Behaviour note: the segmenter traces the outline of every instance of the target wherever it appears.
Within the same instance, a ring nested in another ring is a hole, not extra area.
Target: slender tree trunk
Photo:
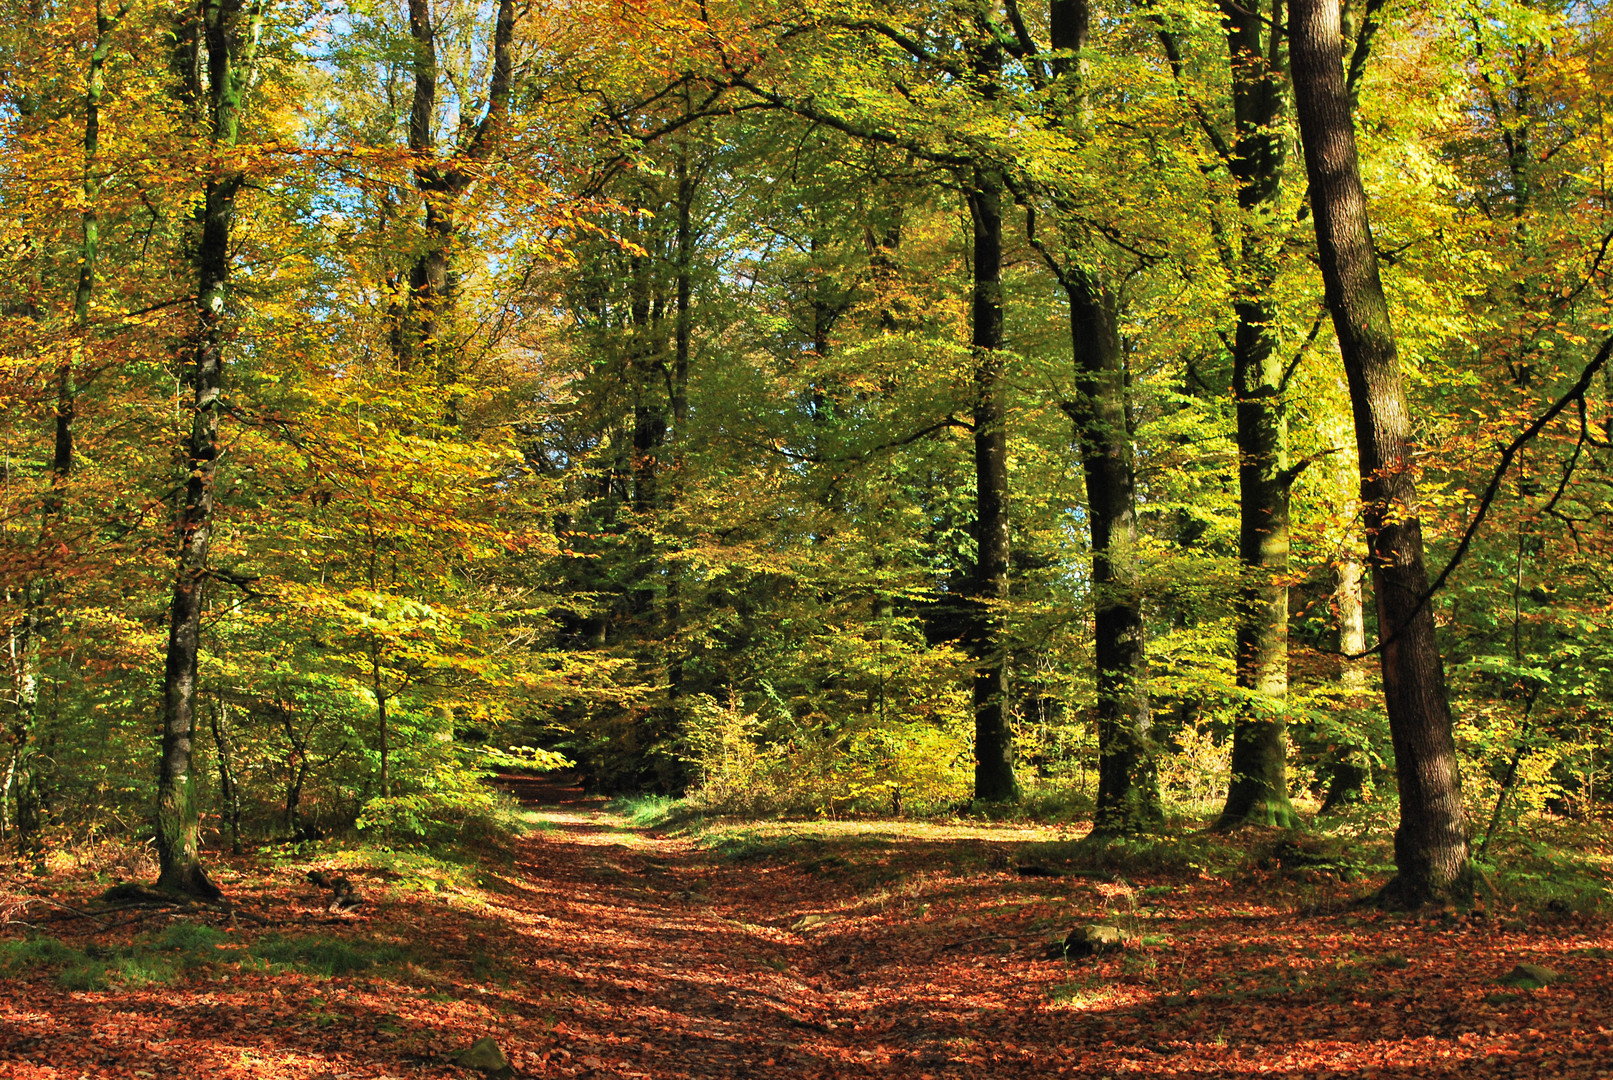
[[[1154,755],[1152,708],[1148,688],[1145,628],[1137,579],[1139,567],[1135,458],[1127,406],[1126,369],[1115,298],[1094,265],[1052,265],[1069,299],[1075,396],[1063,406],[1072,422],[1085,480],[1091,547],[1099,762],[1094,831],[1112,835],[1148,830],[1163,820]],[[1089,104],[1084,85],[1091,10],[1088,0],[1051,0],[1050,43],[1059,55],[1053,66],[1065,83],[1067,121],[1082,136],[1090,129]]]
[[[1373,246],[1342,59],[1338,0],[1293,0],[1290,31],[1293,75],[1325,291],[1344,361],[1355,421],[1364,516],[1382,647],[1381,664],[1400,798],[1400,824],[1395,837],[1397,876],[1385,890],[1385,898],[1412,905],[1452,896],[1469,888],[1471,873],[1457,757],[1434,619],[1429,606],[1408,405],[1400,377],[1397,349]]]
[[[424,244],[409,271],[410,289],[396,340],[401,368],[426,371],[438,385],[451,386],[461,377],[458,351],[449,339],[456,301],[453,266],[459,202],[476,177],[461,161],[441,161],[438,157],[435,129],[439,67],[436,29],[429,0],[409,0],[409,26],[413,52],[411,64],[414,84],[408,133],[409,148],[415,156],[415,186],[424,203]],[[451,148],[455,156],[474,163],[488,159],[507,119],[514,72],[513,41],[517,11],[514,0],[500,0],[496,10],[486,112],[473,124],[462,118],[459,141]],[[457,394],[449,401],[448,420],[456,423],[459,405]]]
[[[1004,367],[1001,281],[1002,259],[1001,180],[985,168],[976,168],[969,200],[974,225],[972,339],[975,372],[974,449],[976,484],[976,561],[967,637],[975,666],[972,695],[975,718],[975,798],[987,801],[1017,800],[1020,791],[1014,768],[1011,721],[1007,711],[1008,650],[1002,638],[999,617],[990,607],[1008,598],[1010,550],[1007,455],[1007,386]]]
[[[1348,659],[1365,651],[1366,643],[1361,564],[1352,556],[1348,556],[1336,567],[1335,602],[1339,615],[1339,649],[1347,657],[1341,661],[1340,684],[1345,700],[1345,716],[1357,716],[1363,706],[1367,679],[1362,660]],[[1347,736],[1336,741],[1327,758],[1328,788],[1321,810],[1326,813],[1359,800],[1367,775],[1360,758],[1363,749],[1351,738]]]
[[[673,455],[670,501],[679,502],[689,438],[689,408],[688,395],[692,337],[693,305],[693,266],[695,243],[693,208],[698,182],[689,169],[689,143],[680,140],[675,161],[676,199],[676,251],[673,361],[670,375],[669,398]],[[682,573],[678,567],[669,568],[663,626],[668,645],[668,714],[671,728],[681,730],[680,701],[684,691],[684,659],[679,634],[682,618]]]
[[[11,830],[11,815],[10,811],[12,791],[17,772],[17,767],[21,752],[19,748],[14,748],[8,756],[3,781],[0,781],[0,840],[7,838]]]
[[[304,836],[300,810],[300,802],[309,766],[307,737],[298,735],[292,710],[282,705],[279,711],[283,728],[290,748],[287,764],[288,771],[284,818],[288,839],[299,840]]]
[[[244,179],[239,173],[222,173],[207,180],[201,212],[202,233],[196,255],[198,324],[189,379],[194,393],[191,429],[186,447],[188,478],[177,524],[178,552],[164,674],[164,712],[156,811],[159,888],[214,900],[222,895],[202,867],[199,850],[199,816],[192,766],[200,632],[215,504],[214,483],[218,461],[231,238],[236,212],[236,195]],[[246,81],[259,33],[262,7],[245,8],[241,0],[208,0],[202,11],[200,43],[206,54],[206,86],[191,88],[199,100],[205,95],[212,143],[218,150],[235,146]]]
[[[435,30],[429,0],[408,0],[409,26],[413,52],[411,65],[414,83],[408,132],[409,149],[416,155],[415,170],[416,186],[424,202],[425,242],[409,271],[409,290],[398,337],[400,367],[408,371],[419,367],[435,373],[442,353],[441,333],[451,300],[449,292],[449,251],[454,237],[453,190],[442,174],[436,158],[435,132],[438,68]]]
[[[1287,460],[1288,431],[1283,364],[1278,351],[1277,311],[1272,296],[1275,274],[1274,227],[1286,157],[1283,121],[1285,89],[1277,31],[1267,28],[1280,20],[1281,0],[1275,0],[1269,21],[1256,1],[1252,9],[1225,6],[1235,130],[1230,163],[1242,215],[1233,347],[1240,491],[1240,558],[1244,575],[1237,602],[1236,680],[1247,696],[1235,722],[1228,799],[1219,823],[1224,827],[1246,822],[1288,828],[1298,823],[1287,791],[1286,758],[1289,521],[1291,481]]]
[[[376,701],[376,710],[379,764],[379,783],[382,799],[391,798],[390,769],[390,732],[388,703],[390,698],[385,686],[380,658],[380,644],[372,641],[370,652],[372,672],[372,692]]]
[[[216,702],[209,714],[217,755],[220,786],[220,798],[224,811],[224,817],[230,833],[232,855],[242,854],[241,829],[241,806],[239,785],[236,772],[233,740],[228,727],[227,706],[222,702]]]

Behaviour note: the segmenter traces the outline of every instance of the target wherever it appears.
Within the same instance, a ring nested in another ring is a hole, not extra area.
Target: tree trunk
[[[693,314],[693,265],[695,246],[693,207],[699,181],[690,171],[688,140],[679,141],[674,174],[676,182],[676,249],[673,359],[669,390],[669,402],[673,456],[670,501],[675,504],[681,495],[690,434],[688,396]],[[682,729],[681,702],[684,692],[685,660],[679,636],[682,619],[682,570],[674,565],[667,575],[663,628],[667,641],[668,727],[674,731]]]
[[[220,800],[224,810],[224,817],[230,833],[232,854],[240,855],[242,851],[240,823],[241,819],[241,806],[239,786],[234,764],[234,748],[232,738],[228,729],[227,708],[222,702],[216,702],[209,715],[217,753],[220,788]]]
[[[198,671],[198,652],[214,507],[214,486],[218,457],[231,236],[236,212],[236,195],[244,179],[239,173],[224,173],[207,180],[201,214],[202,233],[196,254],[198,319],[190,380],[194,392],[191,430],[186,449],[188,477],[177,524],[178,552],[164,674],[164,712],[157,799],[158,888],[209,899],[222,896],[202,867],[199,852],[199,815],[191,767]],[[235,146],[246,80],[259,34],[261,7],[243,8],[243,0],[209,0],[202,10],[204,25],[200,43],[206,54],[206,97],[211,139],[217,149]],[[199,100],[203,88],[191,87]]]
[[[1235,132],[1229,165],[1237,188],[1241,226],[1240,257],[1236,272],[1235,329],[1233,345],[1240,493],[1240,558],[1244,575],[1237,602],[1236,680],[1246,697],[1235,722],[1228,799],[1219,823],[1223,827],[1246,823],[1288,828],[1298,823],[1287,791],[1286,758],[1289,521],[1291,476],[1287,464],[1288,432],[1283,365],[1278,350],[1277,313],[1272,293],[1276,270],[1273,232],[1286,155],[1282,123],[1284,88],[1275,31],[1267,31],[1269,50],[1263,49],[1262,32],[1267,22],[1255,4],[1255,10],[1225,6]]]
[[[1148,691],[1145,629],[1138,583],[1138,530],[1134,455],[1127,413],[1124,361],[1114,301],[1093,275],[1078,271],[1068,276],[1077,396],[1064,407],[1073,422],[1086,484],[1095,610],[1094,639],[1097,690],[1096,713],[1100,761],[1094,830],[1104,834],[1124,834],[1153,828],[1163,820],[1154,755],[1151,702]]]
[[[990,607],[1007,599],[1009,588],[1010,539],[1008,503],[1006,380],[1004,366],[1001,282],[1002,252],[1001,181],[988,170],[976,168],[969,200],[974,226],[972,336],[975,376],[974,440],[977,554],[966,638],[975,665],[972,696],[975,719],[975,799],[986,801],[1016,800],[1021,795],[1014,768],[1011,722],[1007,710],[1007,649],[1001,635],[999,617]]]
[[[430,375],[439,386],[452,386],[460,377],[458,350],[446,339],[452,332],[452,318],[456,300],[453,267],[459,201],[476,177],[462,164],[439,162],[434,128],[437,106],[438,63],[436,30],[428,0],[409,0],[409,29],[413,47],[412,70],[414,84],[408,133],[409,148],[415,156],[415,184],[424,204],[424,243],[409,272],[410,289],[396,337],[399,365],[405,370],[417,369]],[[487,160],[507,118],[514,71],[513,40],[516,16],[515,0],[500,0],[496,10],[486,111],[474,125],[462,117],[459,138],[452,151],[472,163]],[[457,394],[449,400],[448,420],[456,423],[459,404]]]
[[[1346,701],[1345,716],[1359,716],[1366,688],[1366,673],[1361,666],[1365,661],[1347,658],[1365,652],[1366,644],[1361,565],[1353,556],[1348,556],[1336,567],[1335,602],[1339,615],[1339,648],[1346,658],[1341,661],[1340,686]],[[1326,813],[1358,801],[1367,777],[1366,771],[1360,760],[1362,749],[1350,738],[1337,740],[1326,761],[1328,788],[1321,810]]]
[[[380,643],[372,643],[371,650],[372,678],[372,691],[375,697],[378,732],[379,772],[379,785],[382,799],[391,798],[390,753],[390,721],[388,705],[390,696],[386,691],[380,659]]]
[[[1428,583],[1419,517],[1409,411],[1400,376],[1397,350],[1371,235],[1342,60],[1338,0],[1294,0],[1290,31],[1293,75],[1325,291],[1343,357],[1355,421],[1364,516],[1381,640],[1381,666],[1400,794],[1400,824],[1395,837],[1397,876],[1385,889],[1385,898],[1412,905],[1449,897],[1469,888],[1471,873],[1457,759],[1435,622],[1427,600]]]
[[[1148,690],[1145,629],[1137,582],[1138,564],[1135,459],[1127,407],[1125,362],[1115,299],[1094,265],[1054,266],[1069,301],[1076,393],[1063,407],[1072,421],[1086,485],[1095,612],[1096,720],[1099,749],[1098,790],[1093,831],[1111,835],[1147,830],[1163,820],[1154,755],[1152,709]],[[1050,7],[1050,44],[1060,55],[1054,69],[1066,82],[1065,111],[1069,122],[1082,134],[1091,126],[1084,81],[1091,12],[1088,0],[1053,0]]]

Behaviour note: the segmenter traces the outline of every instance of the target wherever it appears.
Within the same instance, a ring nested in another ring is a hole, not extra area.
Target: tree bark
[[[1138,565],[1135,457],[1127,408],[1125,363],[1115,298],[1095,265],[1058,265],[1043,252],[1069,298],[1075,397],[1064,404],[1083,466],[1091,543],[1099,778],[1094,831],[1112,835],[1148,830],[1163,820],[1154,758],[1152,709],[1148,691],[1145,628],[1137,583]],[[1083,78],[1091,15],[1088,0],[1053,0],[1050,11],[1050,43],[1055,51],[1054,70],[1065,81],[1067,120],[1081,133],[1090,126]]]
[[[1358,716],[1366,688],[1366,673],[1361,666],[1365,661],[1352,659],[1366,650],[1366,644],[1361,565],[1353,556],[1346,556],[1336,568],[1335,599],[1339,620],[1339,649],[1346,657],[1341,661],[1340,686],[1345,698],[1345,716]],[[1326,761],[1328,787],[1321,811],[1326,813],[1359,800],[1368,774],[1360,761],[1361,748],[1348,737],[1335,742]]]
[[[452,333],[452,318],[456,300],[453,265],[459,201],[476,177],[466,164],[486,161],[506,126],[513,87],[516,10],[514,0],[500,0],[496,11],[486,111],[476,123],[462,122],[463,138],[452,148],[460,161],[445,163],[438,159],[435,129],[438,75],[437,34],[428,0],[408,0],[414,86],[408,133],[409,148],[415,156],[415,184],[424,204],[424,244],[410,269],[408,301],[403,307],[401,327],[395,337],[400,368],[424,370],[441,386],[452,386],[460,377],[458,350],[445,338]],[[458,414],[457,398],[449,404],[450,422]]]
[[[1015,800],[1021,795],[1014,768],[1011,721],[1007,711],[1008,650],[1001,638],[999,617],[991,608],[1008,598],[1010,549],[1006,385],[1003,350],[1001,180],[986,168],[975,169],[969,203],[974,227],[972,333],[975,378],[974,441],[977,552],[966,636],[974,664],[972,699],[975,718],[975,799],[986,801]]]
[[[217,700],[209,715],[217,754],[220,786],[220,800],[224,810],[224,817],[230,833],[232,855],[242,854],[241,829],[241,805],[239,783],[236,771],[233,739],[229,731],[226,704]]]
[[[1137,578],[1139,570],[1135,459],[1127,413],[1124,359],[1114,298],[1091,273],[1079,270],[1067,276],[1077,394],[1064,408],[1073,423],[1085,479],[1091,545],[1099,759],[1095,832],[1114,835],[1148,830],[1163,821],[1154,755],[1152,710],[1148,691],[1145,629]]]
[[[1240,493],[1240,558],[1244,575],[1237,602],[1236,682],[1246,696],[1234,726],[1229,793],[1219,824],[1224,827],[1247,823],[1288,828],[1298,823],[1288,794],[1286,729],[1290,488],[1285,374],[1278,350],[1277,311],[1272,295],[1276,272],[1273,229],[1286,159],[1282,122],[1285,93],[1278,32],[1266,28],[1280,18],[1281,0],[1274,0],[1271,20],[1254,8],[1224,5],[1232,86],[1235,137],[1229,162],[1241,213],[1238,263],[1233,267],[1236,289],[1233,349]]]
[[[1326,297],[1343,356],[1355,422],[1364,517],[1379,625],[1381,666],[1400,797],[1400,824],[1395,837],[1397,876],[1385,890],[1385,899],[1413,905],[1449,897],[1469,888],[1471,873],[1457,759],[1434,617],[1426,601],[1428,585],[1418,507],[1410,416],[1400,376],[1397,348],[1373,245],[1343,66],[1338,0],[1293,0],[1290,29],[1293,78]]]
[[[176,525],[178,548],[164,675],[164,712],[156,811],[159,888],[208,899],[222,895],[203,869],[199,852],[199,814],[191,769],[197,687],[199,640],[215,504],[214,485],[218,461],[225,344],[227,339],[226,296],[230,271],[230,243],[236,212],[236,195],[245,178],[238,172],[222,171],[207,179],[201,213],[202,232],[196,255],[198,320],[189,379],[193,389],[192,422],[186,449],[188,471],[184,499]],[[202,10],[203,25],[194,40],[206,55],[206,83],[189,88],[198,101],[205,100],[212,145],[221,150],[236,145],[247,75],[259,35],[262,6],[245,7],[243,0],[208,0]]]

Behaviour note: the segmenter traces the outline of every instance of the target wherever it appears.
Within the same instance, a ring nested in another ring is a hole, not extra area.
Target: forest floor
[[[90,1076],[350,1079],[466,1076],[445,1058],[485,1034],[505,1049],[517,1077],[725,1078],[730,1077],[1290,1077],[1613,1076],[1613,928],[1595,917],[1501,911],[1402,916],[1348,904],[1366,888],[1317,872],[1249,869],[1236,875],[1178,868],[1065,871],[1069,834],[1054,828],[900,822],[770,824],[678,836],[642,830],[555,780],[512,780],[539,826],[498,870],[451,881],[378,858],[219,862],[220,876],[248,919],[201,911],[157,917],[133,908],[88,920],[48,901],[39,881],[0,876],[0,1077],[33,1080]],[[1049,955],[1068,928],[1094,921],[1121,928],[1128,947],[1085,960]],[[303,880],[311,864],[340,869],[368,898],[353,914],[328,914],[324,895]],[[1552,968],[1559,978],[1544,989],[1513,989],[1497,981],[1521,961]],[[49,896],[81,911],[99,886],[54,881]]]

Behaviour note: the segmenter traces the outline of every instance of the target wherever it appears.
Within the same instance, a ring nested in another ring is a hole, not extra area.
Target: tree
[[[1400,824],[1395,837],[1397,875],[1385,894],[1411,906],[1453,895],[1468,885],[1470,873],[1460,773],[1426,570],[1408,405],[1401,379],[1396,341],[1380,276],[1358,160],[1351,102],[1345,79],[1338,0],[1295,0],[1289,14],[1294,86],[1326,298],[1342,353],[1354,413],[1364,519],[1379,627],[1381,664],[1400,798]]]
[[[176,524],[178,551],[164,672],[164,707],[156,814],[160,888],[213,900],[222,895],[202,866],[198,845],[199,812],[192,763],[196,716],[199,639],[209,567],[208,557],[214,521],[221,419],[224,412],[223,377],[228,331],[229,286],[237,197],[247,177],[233,158],[263,19],[263,0],[206,0],[196,14],[186,16],[177,29],[184,81],[181,94],[197,109],[214,152],[200,210],[201,232],[195,255],[197,325],[190,344],[192,355],[188,377],[193,392],[191,428],[185,451],[187,473],[184,497]]]
[[[1086,511],[1091,538],[1092,584],[1095,608],[1094,658],[1097,684],[1096,708],[1100,762],[1094,828],[1103,833],[1125,833],[1153,827],[1162,817],[1156,773],[1152,761],[1152,709],[1148,692],[1146,633],[1138,581],[1139,560],[1135,448],[1128,409],[1126,363],[1118,323],[1118,299],[1096,259],[1076,241],[1066,262],[1053,255],[1045,244],[1037,246],[1068,298],[1076,393],[1062,405],[1072,421],[1086,482]],[[1084,82],[1092,13],[1088,0],[1054,0],[1050,10],[1050,42],[1058,83],[1055,116],[1081,139],[1089,137],[1091,120]]]
[[[500,0],[495,15],[485,109],[474,122],[462,111],[448,160],[440,160],[437,146],[439,57],[438,34],[429,0],[409,0],[409,28],[412,47],[413,95],[408,124],[408,146],[414,157],[414,179],[424,206],[424,240],[408,274],[409,290],[395,341],[402,367],[420,366],[442,385],[451,386],[460,375],[456,345],[450,338],[456,287],[454,261],[461,198],[476,180],[506,132],[515,80],[514,40],[517,18],[515,0]]]

